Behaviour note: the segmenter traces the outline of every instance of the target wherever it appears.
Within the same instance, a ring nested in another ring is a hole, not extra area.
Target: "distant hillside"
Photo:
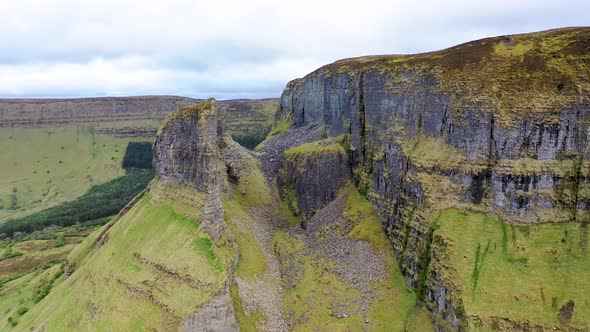
[[[135,97],[110,97],[66,99],[0,99],[0,127],[18,127],[37,128],[73,125],[96,127],[96,133],[103,133],[121,137],[153,137],[161,121],[169,114],[175,110],[200,102],[202,100],[185,97],[171,96],[139,96]],[[226,129],[238,142],[252,148],[264,139],[270,128],[279,99],[266,99],[250,100],[246,99],[219,101],[219,108],[226,111]]]

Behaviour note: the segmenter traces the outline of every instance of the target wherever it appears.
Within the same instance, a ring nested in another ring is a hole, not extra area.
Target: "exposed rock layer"
[[[289,206],[294,215],[308,217],[313,215],[315,211],[323,207],[335,199],[338,192],[350,177],[350,172],[347,153],[341,145],[333,141],[323,141],[315,146],[304,145],[302,149],[287,150],[284,165],[277,177],[277,184],[281,197],[288,200]]]
[[[167,118],[158,132],[153,151],[153,164],[159,181],[182,184],[206,193],[203,215],[203,227],[213,239],[219,239],[224,228],[223,215],[223,208],[221,200],[223,178],[221,173],[223,165],[219,150],[218,142],[223,136],[222,117],[216,109],[214,100],[210,99],[195,106],[184,108],[173,113]]]

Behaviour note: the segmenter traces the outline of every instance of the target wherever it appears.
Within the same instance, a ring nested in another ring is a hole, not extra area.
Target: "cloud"
[[[459,0],[437,1],[402,1],[368,0],[361,2],[306,0],[291,2],[260,0],[253,1],[129,0],[21,0],[2,2],[0,10],[0,96],[53,96],[57,97],[106,95],[177,94],[199,97],[213,96],[219,98],[278,96],[288,80],[304,75],[323,64],[342,58],[369,54],[422,52],[439,49],[470,40],[493,35],[514,33],[585,24],[590,3],[583,1],[475,1]]]

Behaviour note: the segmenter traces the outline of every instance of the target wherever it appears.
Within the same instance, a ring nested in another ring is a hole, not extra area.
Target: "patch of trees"
[[[129,142],[127,146],[122,165],[123,169],[133,168],[148,169],[152,169],[152,144],[149,142]]]
[[[4,233],[8,236],[12,237],[15,232],[20,232],[29,233],[35,231],[41,230],[50,225],[55,225],[64,227],[80,223],[84,223],[116,214],[134,197],[145,188],[154,175],[153,171],[144,169],[130,168],[125,175],[100,185],[94,186],[84,195],[73,201],[41,211],[32,215],[16,219],[10,220],[0,226],[0,234]]]
[[[248,149],[252,150],[265,139],[270,130],[270,126],[260,126],[251,129],[247,129],[237,132],[231,133],[231,137],[238,143],[244,147],[248,148]]]

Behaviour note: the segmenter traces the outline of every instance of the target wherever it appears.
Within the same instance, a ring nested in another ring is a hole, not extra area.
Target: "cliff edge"
[[[393,247],[408,284],[417,291],[419,298],[453,328],[464,329],[482,326],[520,329],[524,327],[586,329],[590,318],[590,308],[583,298],[590,295],[588,285],[577,276],[589,262],[587,251],[590,204],[589,122],[590,118],[590,28],[566,28],[535,33],[482,39],[435,52],[412,55],[370,56],[337,61],[289,83],[282,95],[276,118],[277,126],[292,126],[291,131],[320,129],[327,137],[346,136],[350,172],[357,187],[375,206]],[[575,312],[565,323],[557,318],[568,301],[576,302]],[[538,285],[524,287],[520,280],[533,278]],[[317,190],[311,190],[300,196],[311,195]],[[503,303],[496,310],[493,303]]]

